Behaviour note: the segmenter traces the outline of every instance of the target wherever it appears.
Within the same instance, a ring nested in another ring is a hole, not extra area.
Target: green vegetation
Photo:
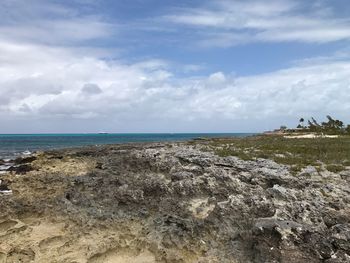
[[[350,125],[345,126],[343,122],[337,119],[332,118],[329,114],[327,117],[327,121],[325,122],[319,123],[316,119],[312,117],[311,120],[308,120],[308,126],[304,126],[304,120],[302,117],[299,121],[299,125],[296,127],[298,128],[300,132],[311,132],[336,135],[341,135],[346,134],[350,135]]]
[[[325,169],[334,172],[338,172],[346,169],[346,166],[350,166],[350,136],[341,136],[337,138],[318,138],[308,139],[304,138],[292,139],[281,136],[269,135],[263,135],[254,137],[242,138],[214,139],[209,140],[204,149],[213,151],[220,156],[236,156],[245,160],[252,160],[259,158],[271,159],[282,164],[290,165],[293,172],[297,173],[303,168],[309,165],[314,166],[318,171]]]

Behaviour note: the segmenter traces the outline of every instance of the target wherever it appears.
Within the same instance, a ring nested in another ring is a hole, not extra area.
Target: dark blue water
[[[34,152],[40,150],[56,149],[81,146],[92,145],[115,144],[119,143],[138,142],[179,141],[188,140],[201,137],[228,137],[232,136],[237,137],[245,137],[253,134],[241,133],[194,133],[190,134],[190,133],[183,134],[177,133],[179,134],[23,134],[19,135],[7,134],[0,134],[0,159],[13,158],[20,155],[26,151]]]

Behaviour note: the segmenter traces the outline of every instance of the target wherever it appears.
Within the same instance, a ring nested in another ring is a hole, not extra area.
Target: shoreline
[[[9,134],[5,135],[0,135],[0,159],[4,159],[9,158],[13,159],[20,156],[23,152],[30,151],[32,152],[50,150],[71,148],[87,146],[94,146],[129,143],[166,142],[183,142],[189,140],[201,138],[240,137],[253,135],[256,133],[174,133],[176,134],[168,133],[126,134],[74,134],[74,137],[71,137],[71,134],[21,134],[13,135]],[[20,144],[16,144],[17,137],[22,137]]]

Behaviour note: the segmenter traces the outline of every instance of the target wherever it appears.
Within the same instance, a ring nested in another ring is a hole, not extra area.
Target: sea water
[[[113,144],[135,142],[153,142],[176,141],[181,141],[205,137],[211,138],[224,137],[245,137],[254,134],[248,133],[173,133],[175,134],[167,133],[146,133],[144,134],[138,133],[136,134],[0,134],[0,159],[5,159],[9,158],[12,159],[24,154],[28,154],[37,151],[73,147],[93,145]]]

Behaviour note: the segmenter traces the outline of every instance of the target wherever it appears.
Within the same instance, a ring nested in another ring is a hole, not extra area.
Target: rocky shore
[[[5,173],[0,174],[0,263],[11,262],[65,262],[69,263],[126,262],[140,263],[163,262],[308,262],[350,262],[350,173],[319,172],[310,167],[293,176],[288,167],[265,159],[246,161],[233,156],[220,157],[209,151],[203,151],[202,147],[207,141],[203,140],[192,143],[160,143],[115,145],[51,151],[15,160]]]

